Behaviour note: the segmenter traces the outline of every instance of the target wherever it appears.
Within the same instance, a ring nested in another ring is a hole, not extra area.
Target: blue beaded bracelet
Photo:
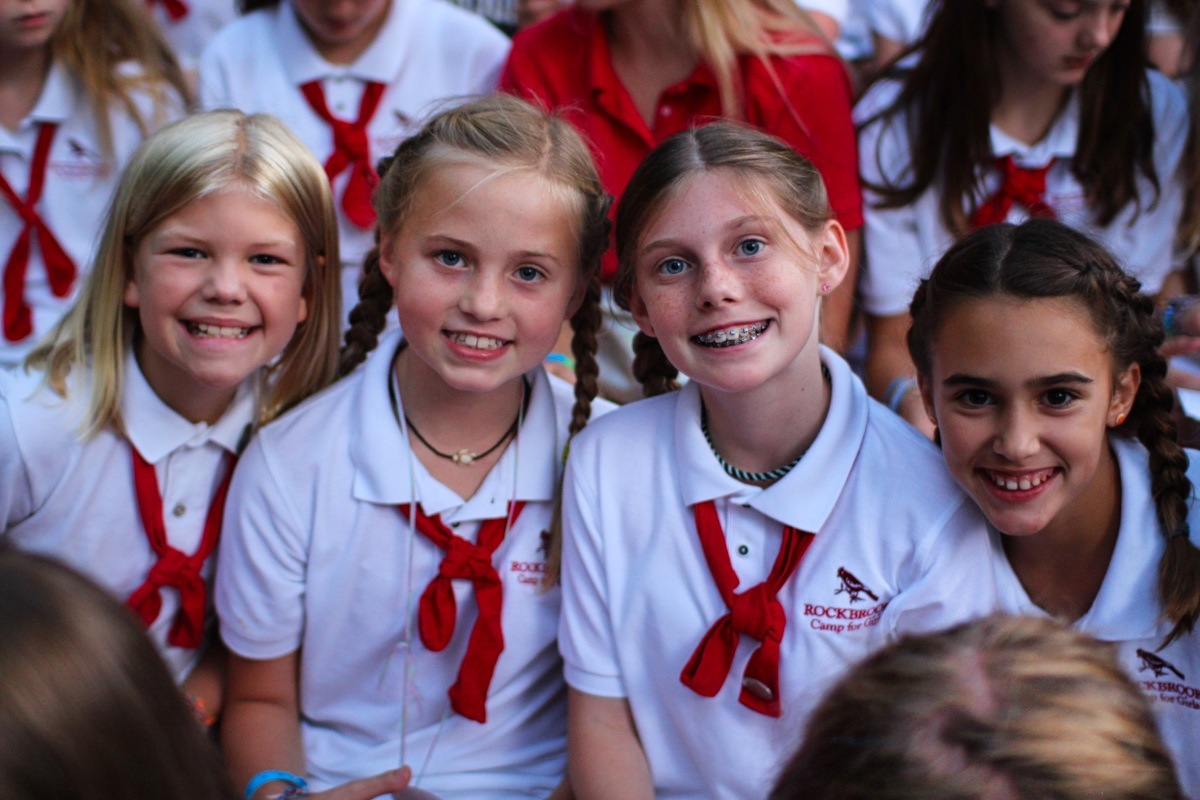
[[[565,354],[557,352],[551,352],[545,357],[544,361],[548,363],[554,363],[566,366],[569,370],[574,370],[576,364],[575,359]]]
[[[305,779],[285,771],[275,770],[265,770],[254,776],[248,783],[244,792],[244,800],[251,800],[256,792],[265,784],[271,781],[280,781],[285,782],[298,789],[306,792],[308,784]]]

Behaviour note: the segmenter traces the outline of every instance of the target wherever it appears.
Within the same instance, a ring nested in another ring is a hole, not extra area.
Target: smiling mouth
[[[443,333],[449,340],[457,344],[474,349],[485,350],[496,350],[511,344],[511,340],[504,340],[492,337],[471,334],[451,332],[448,331]]]
[[[981,471],[992,483],[997,488],[1006,491],[1026,491],[1036,488],[1049,480],[1057,472],[1055,468],[1042,470],[1018,475],[1007,474],[985,469]]]
[[[251,328],[245,327],[221,326],[184,321],[186,328],[191,335],[200,338],[242,339],[249,335]]]
[[[747,343],[757,338],[765,332],[771,323],[768,319],[764,321],[750,325],[732,327],[724,329],[719,329],[691,337],[692,342],[705,347],[716,348],[725,348]]]

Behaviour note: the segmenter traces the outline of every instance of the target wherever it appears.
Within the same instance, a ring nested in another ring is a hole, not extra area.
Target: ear
[[[127,278],[123,293],[123,301],[125,306],[131,308],[138,308],[140,301],[137,283],[133,277]]]
[[[844,281],[850,266],[850,256],[845,229],[835,220],[830,220],[814,238],[814,245],[816,245],[819,268],[819,282],[822,286],[823,293],[828,294]]]
[[[1128,367],[1123,373],[1114,377],[1114,387],[1106,420],[1108,427],[1117,427],[1124,423],[1133,405],[1141,383],[1141,377],[1140,365],[1135,362]]]
[[[923,375],[918,375],[917,380],[923,406],[926,414],[931,423],[936,427],[938,425],[932,390],[929,380]]]
[[[326,260],[324,256],[317,256],[314,267],[307,276],[301,288],[301,295],[299,299],[299,305],[297,319],[297,324],[307,320],[309,311],[308,306],[308,300],[304,293],[315,284],[314,274],[322,272],[326,264]]]
[[[572,296],[569,302],[567,310],[567,320],[571,319],[579,310],[583,303],[587,291],[588,277],[580,274],[576,280]]]
[[[384,233],[380,236],[379,249],[379,269],[395,292],[398,278],[400,265],[395,258],[393,245],[394,239],[392,235]]]
[[[656,336],[645,304],[639,295],[635,287],[631,287],[629,301],[630,307],[630,311],[640,331],[648,336],[652,337]]]

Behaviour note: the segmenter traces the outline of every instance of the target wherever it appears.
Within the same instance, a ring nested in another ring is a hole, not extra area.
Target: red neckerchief
[[[399,508],[406,517],[415,510],[416,530],[446,552],[438,571],[420,598],[418,620],[421,640],[430,651],[439,652],[445,648],[454,634],[457,608],[451,581],[455,579],[470,580],[473,584],[478,613],[456,680],[448,692],[452,708],[463,716],[481,723],[486,722],[486,698],[497,661],[504,648],[504,639],[501,625],[502,589],[500,577],[492,562],[492,556],[505,537],[506,530],[519,516],[524,506],[523,502],[510,503],[507,517],[483,521],[475,545],[451,532],[439,515],[427,516],[419,508],[411,509],[409,504],[400,504]]]
[[[0,193],[24,223],[6,262],[3,275],[4,298],[3,307],[3,333],[8,341],[21,341],[32,333],[32,313],[25,301],[24,294],[32,237],[36,235],[52,293],[57,297],[64,297],[69,294],[76,278],[76,267],[36,209],[43,190],[50,148],[57,127],[56,123],[42,122],[40,127],[34,150],[26,198],[21,199],[4,177],[0,174]]]
[[[148,627],[158,618],[162,606],[161,587],[168,586],[176,588],[180,595],[180,606],[168,636],[170,645],[194,649],[201,644],[207,604],[207,590],[200,570],[218,543],[225,503],[236,459],[234,455],[229,455],[226,472],[215,494],[206,517],[201,541],[195,553],[189,556],[169,544],[163,519],[163,503],[154,467],[131,444],[135,492],[141,521],[151,548],[158,557],[145,582],[128,598],[127,603]]]
[[[996,159],[995,166],[1001,173],[1001,184],[997,191],[980,206],[972,217],[972,227],[977,228],[1005,221],[1015,201],[1024,206],[1032,217],[1058,218],[1055,212],[1044,200],[1047,174],[1054,161],[1041,168],[1029,168],[1017,166],[1011,155]]]
[[[377,82],[367,82],[361,101],[357,120],[351,122],[334,117],[328,107],[320,80],[303,84],[300,89],[313,111],[333,129],[334,149],[325,164],[325,171],[331,182],[348,167],[352,170],[348,184],[342,198],[342,206],[349,220],[360,228],[369,229],[374,225],[376,217],[371,201],[371,194],[379,179],[371,163],[367,127],[378,107],[386,86]]]
[[[169,18],[173,21],[178,21],[187,16],[189,12],[189,8],[187,4],[184,0],[147,0],[147,3],[152,6],[157,4],[163,6]]]
[[[813,535],[789,526],[784,527],[780,550],[766,580],[739,594],[733,592],[740,582],[730,560],[724,535],[713,500],[695,504],[694,511],[697,530],[706,560],[722,598],[730,612],[717,620],[704,636],[680,676],[682,683],[702,696],[713,697],[720,691],[729,673],[741,633],[761,642],[760,647],[754,651],[744,672],[739,702],[757,712],[774,717],[780,717],[779,682],[780,646],[787,620],[785,609],[775,596],[792,574],[813,540]]]

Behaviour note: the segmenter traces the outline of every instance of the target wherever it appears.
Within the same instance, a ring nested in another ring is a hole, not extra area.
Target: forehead
[[[669,191],[663,193],[656,209],[651,209],[639,243],[643,245],[669,230],[685,226],[692,228],[718,229],[731,221],[747,217],[756,217],[771,224],[787,227],[800,226],[780,203],[770,182],[758,176],[722,167],[692,172],[682,176]]]
[[[1071,298],[1015,298],[1004,295],[963,301],[947,310],[936,332],[932,352],[935,375],[964,374],[1020,382],[1031,377],[1072,371],[1097,372],[1110,368],[1111,355],[1107,342],[1096,329],[1090,314],[1082,304]]]

